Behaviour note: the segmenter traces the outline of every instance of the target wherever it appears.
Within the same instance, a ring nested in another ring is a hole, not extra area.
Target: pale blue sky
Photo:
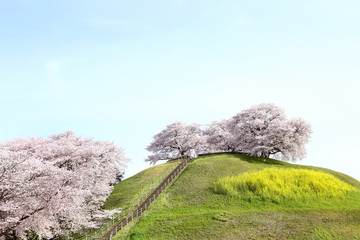
[[[60,1],[0,0],[0,106],[2,110],[0,121],[0,141],[7,140],[17,137],[45,136],[67,130],[74,130],[78,135],[113,141],[125,148],[126,155],[132,159],[126,177],[149,166],[143,160],[148,154],[145,149],[154,135],[174,121],[195,122],[204,124],[229,117],[252,105],[264,102],[271,102],[283,107],[288,117],[301,117],[310,122],[314,132],[308,147],[308,157],[299,163],[329,168],[346,173],[360,180],[359,136],[360,132],[360,29],[360,1],[319,1],[315,0],[307,1],[191,1],[187,0],[145,1],[64,0]]]

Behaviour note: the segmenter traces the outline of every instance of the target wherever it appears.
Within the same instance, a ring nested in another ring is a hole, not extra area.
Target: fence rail
[[[134,219],[142,215],[143,213],[149,206],[171,182],[187,165],[191,161],[191,157],[182,157],[178,159],[178,164],[176,167],[172,166],[164,172],[166,174],[161,175],[153,185],[147,190],[145,194],[140,197],[135,203],[134,205],[127,210],[122,212],[120,215],[112,219],[112,221],[104,226],[100,227],[99,232],[94,234],[96,235],[89,238],[95,240],[110,240],[117,232],[123,228],[130,222]]]

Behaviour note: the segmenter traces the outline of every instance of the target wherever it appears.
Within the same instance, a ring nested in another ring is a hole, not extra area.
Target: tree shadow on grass
[[[282,161],[281,161],[270,158],[265,158],[255,157],[242,153],[238,152],[230,153],[222,152],[220,152],[216,153],[199,154],[198,157],[198,158],[209,157],[219,156],[224,155],[225,156],[237,158],[241,160],[245,161],[249,163],[261,164],[276,165],[284,165],[287,163]]]
[[[254,157],[241,153],[226,153],[233,157],[237,158],[243,161],[245,161],[249,163],[258,164],[279,165],[285,165],[286,163],[281,161],[269,158],[266,158]]]

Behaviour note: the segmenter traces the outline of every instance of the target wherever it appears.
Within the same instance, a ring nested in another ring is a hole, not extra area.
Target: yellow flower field
[[[343,196],[351,191],[355,191],[355,188],[331,175],[326,173],[312,170],[289,168],[291,169],[271,168],[267,168],[257,172],[250,172],[235,176],[222,178],[213,183],[213,188],[216,193],[235,196],[246,194],[247,195],[256,196],[266,199],[272,199],[278,201],[286,199],[296,200],[308,197],[336,197]]]

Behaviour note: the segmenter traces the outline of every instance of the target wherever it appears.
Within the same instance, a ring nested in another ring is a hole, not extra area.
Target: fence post
[[[137,205],[136,201],[132,206],[128,208],[128,211],[123,211],[112,216],[112,221],[106,223],[99,228],[94,234],[96,240],[97,235],[101,236],[103,231],[107,231],[117,222],[114,229],[110,232],[109,240],[121,229],[125,226],[132,220],[140,216],[156,198],[166,187],[184,168],[190,162],[191,158],[187,156],[180,156],[177,160],[177,162],[173,162],[173,164],[161,174],[149,188],[141,197],[137,199]],[[140,204],[149,197],[153,192],[153,196],[148,199],[145,203],[143,207],[139,208]],[[88,236],[85,234],[85,240],[88,240]],[[135,209],[136,206],[139,209]],[[128,217],[126,216],[128,212]]]

